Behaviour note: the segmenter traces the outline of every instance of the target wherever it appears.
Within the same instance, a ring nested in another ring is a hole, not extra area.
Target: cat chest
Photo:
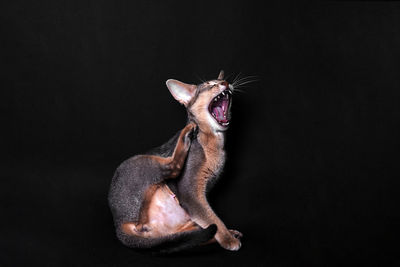
[[[219,175],[224,165],[225,161],[225,152],[222,150],[218,151],[206,151],[205,155],[206,159],[203,166],[203,170],[206,177],[204,178],[212,178]]]

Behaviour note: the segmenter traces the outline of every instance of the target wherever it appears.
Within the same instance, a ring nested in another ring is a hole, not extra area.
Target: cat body
[[[206,194],[218,177],[225,163],[224,138],[229,124],[232,88],[223,78],[222,70],[217,80],[212,80],[196,86],[183,83],[176,80],[167,80],[167,86],[174,98],[186,107],[188,115],[188,122],[185,127],[163,145],[144,154],[135,156],[123,162],[117,169],[112,180],[109,193],[109,203],[113,216],[118,239],[124,244],[133,248],[147,248],[165,252],[172,252],[190,248],[202,244],[216,241],[224,248],[230,250],[238,250],[241,245],[239,240],[241,233],[234,230],[228,230],[209,205],[206,198]]]

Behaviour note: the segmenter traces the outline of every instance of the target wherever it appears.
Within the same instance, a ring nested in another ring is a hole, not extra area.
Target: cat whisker
[[[203,83],[207,82],[198,75],[196,73],[195,75],[198,80],[200,80],[201,83]]]
[[[247,84],[259,81],[259,79],[254,79],[252,80],[248,80],[238,83],[232,86],[240,87]]]
[[[233,91],[234,95],[236,93],[248,93],[245,91],[240,89],[234,88]]]
[[[233,84],[235,84],[239,78],[241,74],[241,72],[238,73],[240,74],[237,74],[232,83]]]
[[[247,76],[242,78],[241,78],[234,81],[233,84],[239,84],[243,82],[247,82],[247,81],[255,78],[259,78],[256,76]]]
[[[247,87],[246,85],[251,83],[259,81],[259,79],[253,79],[257,77],[258,76],[246,76],[248,77],[244,77],[237,80],[232,84],[234,94],[236,92],[244,93],[248,93],[245,91],[240,89],[242,89]]]

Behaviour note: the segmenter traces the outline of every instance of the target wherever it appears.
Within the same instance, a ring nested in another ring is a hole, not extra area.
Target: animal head
[[[224,73],[222,70],[217,79],[208,81],[198,85],[187,84],[173,79],[166,80],[166,84],[173,97],[179,102],[185,106],[188,112],[189,120],[193,121],[197,124],[201,131],[208,132],[219,132],[227,130],[229,125],[231,116],[230,111],[232,99],[233,86],[228,83],[224,78]]]

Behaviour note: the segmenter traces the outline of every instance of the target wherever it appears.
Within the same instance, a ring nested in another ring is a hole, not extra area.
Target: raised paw
[[[195,124],[193,123],[191,124],[194,124],[194,127],[191,131],[190,135],[189,136],[192,140],[196,138],[199,132],[199,127]]]
[[[244,235],[240,232],[236,230],[230,229],[229,232],[236,238],[240,240],[243,236]]]
[[[185,127],[184,144],[186,150],[188,150],[190,147],[192,139],[195,137],[195,132],[196,134],[197,128],[198,128],[196,124],[192,123],[190,123]]]

